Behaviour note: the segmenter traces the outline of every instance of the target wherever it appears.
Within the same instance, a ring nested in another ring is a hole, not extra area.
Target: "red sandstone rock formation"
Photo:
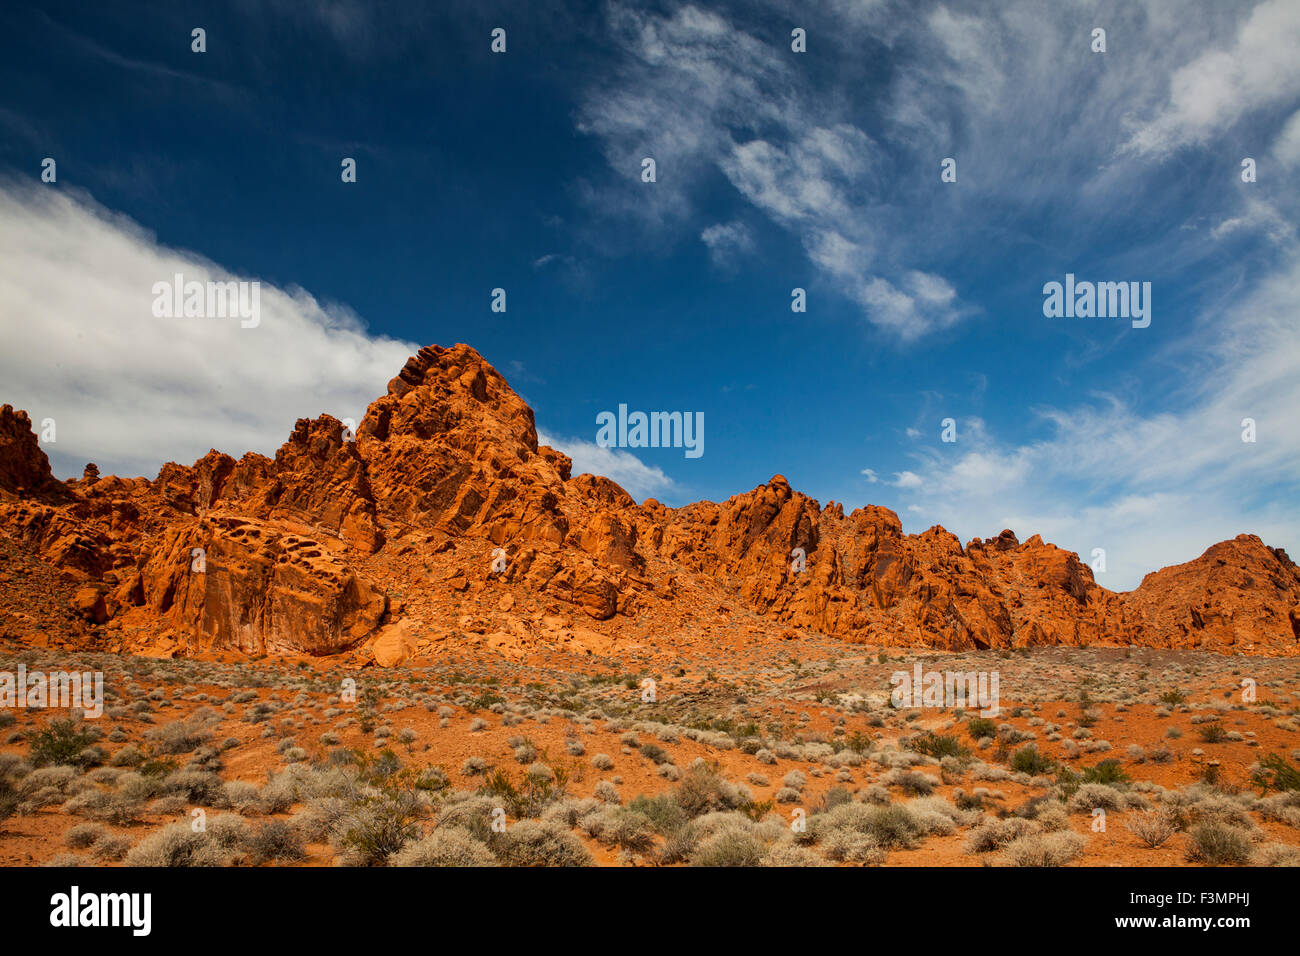
[[[250,453],[237,460],[214,450],[190,467],[168,463],[154,480],[104,477],[90,464],[80,480],[56,481],[25,413],[0,406],[0,535],[57,570],[69,588],[68,604],[87,630],[67,639],[114,649],[180,654],[215,649],[324,655],[367,646],[385,666],[402,662],[428,641],[473,640],[504,650],[520,639],[609,651],[623,621],[724,620],[736,603],[772,621],[773,640],[801,628],[877,645],[923,645],[954,650],[1049,645],[1129,645],[1270,654],[1300,653],[1300,569],[1252,534],[1217,544],[1195,561],[1153,573],[1133,592],[1118,595],[1097,585],[1086,563],[1034,535],[1022,544],[1011,531],[964,546],[942,527],[906,536],[895,513],[873,505],[845,514],[795,491],[781,475],[747,493],[672,510],[651,499],[639,505],[609,478],[572,474],[569,458],[538,443],[532,411],[477,351],[461,346],[421,348],[371,405],[353,437],[331,416],[300,420],[274,459]],[[516,600],[527,594],[547,604],[530,618],[517,615]],[[0,586],[0,611],[23,600],[20,584]],[[501,591],[495,624],[479,614],[491,589]],[[575,626],[564,607],[591,625]]]

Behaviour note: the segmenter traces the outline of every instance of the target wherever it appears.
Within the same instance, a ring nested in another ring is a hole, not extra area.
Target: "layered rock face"
[[[895,513],[872,505],[849,513],[800,494],[781,476],[726,501],[670,509],[651,499],[639,504],[607,477],[571,474],[571,460],[538,442],[532,411],[472,347],[421,348],[370,406],[354,436],[330,416],[300,421],[274,459],[250,453],[238,460],[214,450],[189,467],[168,463],[154,480],[101,477],[91,464],[81,479],[57,482],[24,413],[0,406],[0,534],[63,575],[88,643],[160,654],[211,651],[326,655],[367,647],[379,663],[398,664],[431,638],[448,648],[477,632],[488,647],[505,647],[524,632],[563,645],[614,652],[624,626],[692,620],[725,621],[737,604],[771,623],[774,633],[802,629],[876,645],[920,645],[955,650],[1051,645],[1133,645],[1262,654],[1300,654],[1300,572],[1285,553],[1248,534],[1214,546],[1194,561],[1153,573],[1133,592],[1118,595],[1097,585],[1087,564],[1035,535],[1022,544],[1011,531],[964,545],[941,527],[906,536]],[[523,600],[538,606],[533,616],[492,633],[477,618],[487,594],[507,611]]]

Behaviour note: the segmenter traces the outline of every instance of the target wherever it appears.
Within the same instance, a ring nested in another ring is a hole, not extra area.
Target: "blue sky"
[[[357,417],[418,344],[466,342],[480,350],[534,407],[540,432],[578,463],[673,505],[745,491],[778,472],[818,500],[891,506],[912,532],[940,522],[964,540],[1010,528],[1108,559],[1098,581],[1117,589],[1242,531],[1293,551],[1300,547],[1300,252],[1295,233],[1300,156],[1300,5],[1293,2],[1005,3],[760,3],[441,3],[422,10],[348,2],[4,6],[0,26],[0,398],[59,424],[48,452],[61,476],[94,459],[102,469],[153,475],[163,460],[192,461],[208,450],[274,452],[299,416]],[[259,280],[270,292],[260,327],[153,319],[148,288],[174,270]],[[1045,319],[1042,286],[1070,272],[1082,279],[1152,283],[1152,325],[1136,330],[1124,319]],[[595,448],[596,414],[618,408],[704,412],[706,451]],[[357,159],[357,183],[340,182],[342,158]],[[807,289],[807,313],[790,311],[792,288]],[[57,160],[57,183],[40,182],[43,158]],[[206,29],[207,53],[191,52],[192,28]],[[957,421],[957,442],[940,442],[942,419]],[[1244,417],[1257,420],[1258,441],[1240,441]],[[656,160],[657,182],[641,182],[642,158]],[[490,51],[493,28],[506,29],[506,53]],[[956,159],[957,182],[940,182],[944,158]],[[791,51],[793,28],[807,31],[807,53]],[[496,287],[507,290],[507,312],[489,310]],[[1241,181],[1244,157],[1256,160],[1257,182]],[[1106,29],[1106,52],[1091,51],[1096,27]]]

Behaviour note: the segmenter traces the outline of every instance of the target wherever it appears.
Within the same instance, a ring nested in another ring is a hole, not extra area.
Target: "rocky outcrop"
[[[125,583],[117,598],[147,606],[156,616],[189,637],[187,645],[190,650],[231,649],[254,653],[302,653],[322,656],[349,649],[369,636],[384,618],[388,600],[379,588],[350,567],[344,554],[316,540],[288,532],[273,524],[219,512],[173,526],[159,539],[136,576]]]
[[[24,413],[0,407],[0,535],[58,570],[70,588],[65,605],[93,643],[149,650],[150,633],[169,654],[214,650],[323,655],[353,651],[384,666],[397,666],[433,644],[451,649],[464,641],[514,654],[546,644],[615,653],[624,629],[729,621],[739,608],[770,623],[774,640],[816,630],[848,641],[961,650],[1056,645],[1134,645],[1266,654],[1300,654],[1300,573],[1286,555],[1248,534],[1216,545],[1196,560],[1149,575],[1133,593],[1117,594],[1100,587],[1079,557],[1033,536],[1022,543],[1012,530],[964,545],[940,526],[908,536],[894,512],[873,505],[849,512],[799,493],[780,475],[744,494],[673,510],[650,498],[639,505],[616,482],[594,475],[573,475],[569,457],[539,444],[532,411],[477,351],[461,346],[421,348],[370,406],[354,435],[331,416],[300,420],[273,459],[252,452],[238,459],[214,450],[190,466],[167,463],[154,480],[103,476],[90,464],[79,481],[57,482]],[[118,627],[140,636],[135,643],[112,637]],[[592,627],[573,626],[570,611]]]
[[[1195,560],[1147,574],[1139,588],[1123,597],[1126,607],[1143,623],[1144,632],[1163,647],[1180,648],[1194,647],[1234,653],[1296,652],[1300,645],[1300,570],[1284,550],[1267,547],[1256,535],[1244,534],[1214,545]]]
[[[28,414],[5,403],[0,406],[0,500],[7,498],[25,498],[31,500],[62,502],[67,500],[66,490],[52,475],[48,458],[41,448]]]

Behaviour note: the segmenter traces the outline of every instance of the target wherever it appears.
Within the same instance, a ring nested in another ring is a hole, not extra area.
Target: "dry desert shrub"
[[[337,824],[350,810],[350,802],[340,798],[324,797],[311,799],[303,808],[293,815],[292,822],[296,829],[310,842],[326,841]]]
[[[1254,864],[1259,866],[1272,867],[1295,867],[1300,866],[1300,848],[1278,843],[1269,843],[1260,848],[1255,857]]]
[[[1068,806],[1072,813],[1090,813],[1093,809],[1100,808],[1108,811],[1121,810],[1130,804],[1128,796],[1116,788],[1103,784],[1082,784],[1069,799]]]
[[[513,751],[513,755],[516,761],[521,764],[529,764],[537,760],[538,752],[534,744],[529,741],[525,741],[514,747]]]
[[[1171,762],[1174,758],[1173,753],[1168,746],[1161,744],[1147,752],[1147,759],[1154,763],[1162,764]]]
[[[425,837],[408,843],[391,858],[390,865],[400,867],[488,867],[497,865],[496,858],[486,845],[473,837],[466,831],[452,827],[440,827]]]
[[[1069,830],[1054,833],[1026,835],[1013,841],[1003,851],[1003,862],[1008,865],[1020,867],[1042,867],[1063,866],[1075,859],[1082,853],[1085,843],[1084,838]]]
[[[1009,779],[1012,774],[1006,768],[980,762],[976,762],[972,766],[970,771],[972,779],[978,781],[997,782]]]
[[[91,848],[91,854],[95,859],[106,862],[114,862],[122,860],[131,848],[131,842],[127,837],[114,834],[107,834],[96,841]]]
[[[888,789],[878,784],[873,784],[865,789],[860,795],[862,802],[877,805],[889,805],[892,801],[892,797]]]
[[[240,854],[251,834],[249,824],[239,816],[232,814],[223,814],[210,820],[206,826],[207,835],[216,847],[233,856]]]
[[[1163,794],[1163,802],[1172,807],[1175,821],[1186,827],[1193,823],[1208,821],[1221,823],[1241,829],[1253,835],[1258,828],[1248,809],[1239,798],[1234,798],[1201,784],[1195,784],[1180,791]]]
[[[636,852],[645,852],[655,843],[655,830],[651,819],[640,812],[621,807],[604,809],[597,813],[584,816],[578,822],[578,828],[602,844]]]
[[[76,824],[65,833],[64,840],[67,846],[74,850],[81,850],[89,848],[108,832],[106,828],[100,824],[94,823]]]
[[[598,782],[594,789],[594,796],[606,803],[616,805],[621,804],[622,800],[618,790],[612,782],[607,780],[603,780]]]
[[[888,849],[909,849],[915,847],[927,832],[926,824],[903,805],[873,806],[857,803],[847,803],[812,817],[809,822],[809,830],[814,841],[825,846],[824,852],[830,859],[866,863],[880,862]]]
[[[703,842],[726,829],[736,829],[748,834],[753,822],[740,813],[715,811],[686,819],[685,812],[678,805],[678,812],[683,815],[683,820],[667,832],[667,836],[657,853],[658,862],[665,864],[688,862],[696,853]]]
[[[115,752],[109,761],[110,765],[116,767],[136,767],[145,761],[144,753],[134,744],[127,744]]]
[[[1223,865],[1246,865],[1250,862],[1252,851],[1250,832],[1216,819],[1206,819],[1194,825],[1188,832],[1187,860],[1216,866]]]
[[[667,752],[656,744],[647,742],[638,749],[641,755],[655,764],[658,765],[670,762],[671,758]]]
[[[200,707],[185,718],[153,728],[145,733],[145,739],[149,741],[157,752],[168,754],[181,754],[191,752],[208,740],[211,735],[210,727],[220,719],[218,714],[210,707]]]
[[[588,851],[574,835],[558,823],[529,820],[522,820],[512,825],[503,833],[494,833],[491,846],[498,859],[507,866],[550,867],[579,867],[592,865],[593,861]]]
[[[463,830],[474,838],[486,844],[492,840],[494,816],[504,811],[498,800],[481,794],[473,794],[462,791],[455,791],[446,795],[435,816],[435,829],[450,828]],[[566,826],[573,825],[564,820]]]
[[[260,865],[272,862],[296,862],[306,858],[306,852],[299,834],[291,824],[281,820],[272,820],[264,823],[257,829],[244,835],[240,846],[247,854],[249,862],[255,865]]]
[[[176,867],[221,866],[228,862],[228,856],[207,832],[194,832],[188,822],[168,824],[144,838],[126,854],[125,862],[128,866],[151,867]]]
[[[477,756],[470,756],[464,761],[460,769],[461,774],[465,776],[476,776],[486,774],[489,768],[489,764],[484,758]]]
[[[752,802],[752,793],[744,786],[727,781],[714,769],[697,761],[689,769],[674,791],[675,800],[687,816],[694,817],[714,811],[734,810],[747,806]]]
[[[389,857],[420,834],[418,819],[425,814],[426,807],[409,792],[368,794],[357,801],[334,823],[329,836],[330,842],[338,854],[342,865],[355,866],[376,866],[386,864]]]
[[[114,786],[121,775],[123,771],[118,768],[112,767],[99,767],[84,774],[84,780],[89,783],[100,784],[110,786]]]
[[[829,859],[841,862],[857,863],[863,865],[878,865],[884,862],[888,852],[882,848],[873,833],[848,828],[831,830],[827,833],[821,843],[823,851]]]
[[[257,798],[257,808],[262,814],[269,815],[286,812],[298,801],[300,788],[312,795],[343,795],[326,787],[324,774],[308,777],[296,776],[290,769],[277,774],[268,776],[268,780],[259,790]]]
[[[1265,819],[1285,824],[1300,830],[1300,792],[1293,792],[1274,794],[1261,799],[1256,803],[1255,808]]]
[[[1045,832],[1053,832],[1069,829],[1069,815],[1065,806],[1055,799],[1045,799],[1034,804],[1031,810],[1025,814],[1028,818],[1037,821]]]
[[[881,782],[888,787],[896,786],[905,794],[909,796],[927,796],[933,792],[935,781],[930,775],[921,772],[896,768],[885,775]]]
[[[965,825],[981,815],[959,810],[945,799],[937,797],[923,797],[909,801],[902,806],[914,819],[925,835],[943,836],[953,834],[959,825]]]
[[[73,782],[77,775],[76,769],[70,766],[48,766],[31,771],[22,777],[18,792],[26,798],[51,789],[58,795],[70,794]]]
[[[707,867],[752,867],[760,865],[766,853],[766,849],[762,842],[750,833],[743,830],[727,828],[701,841],[690,860],[690,866]]]
[[[181,797],[185,801],[206,806],[216,806],[223,798],[223,782],[218,774],[213,772],[188,768],[184,768],[167,775],[162,782],[163,794]]]
[[[1010,817],[1003,819],[989,819],[975,827],[968,833],[963,846],[964,851],[971,854],[986,853],[998,850],[1021,838],[1041,833],[1043,827],[1036,821],[1019,817]]]
[[[1126,823],[1126,827],[1146,846],[1153,849],[1160,846],[1173,836],[1177,829],[1167,813],[1160,810],[1152,810],[1134,814]]]
[[[89,789],[79,793],[63,804],[63,812],[88,817],[94,820],[100,820],[116,825],[126,825],[136,822],[144,811],[143,800],[121,792],[111,792],[94,789]]]
[[[543,820],[560,822],[569,827],[579,826],[580,822],[586,817],[598,814],[606,809],[606,803],[594,798],[571,799],[567,798],[552,803],[541,815]]]
[[[825,867],[830,865],[827,861],[817,854],[806,848],[788,841],[774,843],[762,858],[759,865],[765,867]]]
[[[223,797],[226,805],[242,814],[250,815],[260,812],[260,789],[255,785],[244,781],[235,780],[225,782],[222,788]]]
[[[628,809],[639,813],[647,818],[657,833],[667,836],[676,833],[685,825],[688,819],[687,814],[678,801],[674,793],[669,792],[652,796],[640,795],[628,804]]]

